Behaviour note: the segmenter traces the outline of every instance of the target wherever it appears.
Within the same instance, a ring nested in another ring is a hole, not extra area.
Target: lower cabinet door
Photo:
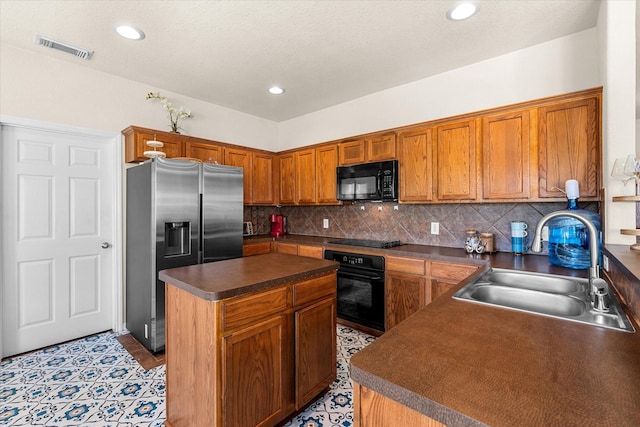
[[[290,337],[290,315],[281,315],[246,328],[224,337],[222,357],[223,423],[224,427],[272,426],[293,411],[294,401],[292,371],[292,356]]]
[[[300,409],[336,379],[336,298],[329,298],[295,312],[296,372],[296,409]]]

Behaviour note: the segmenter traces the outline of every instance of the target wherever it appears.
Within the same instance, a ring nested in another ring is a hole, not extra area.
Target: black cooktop
[[[400,241],[383,241],[360,239],[338,239],[340,240],[330,241],[327,243],[345,245],[361,246],[377,248],[390,248],[403,245]]]

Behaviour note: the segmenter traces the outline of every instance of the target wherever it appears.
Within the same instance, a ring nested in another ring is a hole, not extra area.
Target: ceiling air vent
[[[43,35],[37,34],[35,40],[35,44],[40,45],[54,49],[71,54],[82,59],[89,60],[93,52],[89,50],[76,47],[64,42],[58,41]]]

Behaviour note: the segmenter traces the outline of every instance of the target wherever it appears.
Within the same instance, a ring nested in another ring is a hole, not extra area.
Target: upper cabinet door
[[[253,204],[273,204],[275,200],[273,188],[273,162],[274,156],[256,152],[253,155],[252,198]]]
[[[352,141],[340,143],[339,146],[339,155],[340,165],[347,165],[351,164],[364,163],[366,160],[366,140],[362,139]]]
[[[366,161],[368,162],[395,159],[396,157],[396,134],[388,134],[373,138],[368,141]]]
[[[185,142],[185,156],[188,157],[198,159],[204,162],[223,164],[224,162],[224,151],[222,146],[217,146],[212,144],[208,144],[192,142]]]
[[[530,115],[528,110],[483,117],[483,136],[482,140],[483,152],[483,199],[526,199],[530,197],[530,142]]]
[[[279,195],[280,193],[279,204],[295,204],[295,157],[293,153],[290,153],[279,156],[280,188]]]
[[[243,174],[244,200],[244,204],[251,204],[252,198],[251,190],[252,178],[251,154],[249,151],[227,148],[225,151],[225,165],[234,166],[243,168]]]
[[[167,158],[183,157],[184,152],[184,145],[179,134],[175,136],[168,133],[160,131],[156,133],[142,131],[133,127],[129,127],[123,131],[125,138],[125,162],[142,162],[150,159],[143,152],[155,150],[164,152]],[[156,141],[164,143],[162,147],[154,148],[147,145],[147,141]]]
[[[315,149],[307,149],[309,150],[297,151],[295,153],[296,198],[296,202],[300,204],[314,204],[316,200],[315,157]]]
[[[322,147],[316,149],[316,171],[317,193],[317,204],[338,204],[337,197],[337,174],[336,169],[338,165],[338,148],[336,144]]]
[[[579,180],[580,197],[598,197],[599,176],[598,172],[600,147],[598,119],[599,99],[595,97],[558,103],[542,107],[538,109],[539,123],[539,197],[558,198],[564,198],[564,194],[559,189],[564,189],[566,180],[571,179]]]
[[[442,125],[437,127],[436,154],[437,200],[475,200],[477,176],[476,165],[476,129],[475,120],[465,121]]]
[[[401,133],[399,137],[399,159],[400,181],[400,193],[399,198],[401,202],[427,202],[433,200],[433,187],[432,183],[433,157],[432,127],[415,131]]]

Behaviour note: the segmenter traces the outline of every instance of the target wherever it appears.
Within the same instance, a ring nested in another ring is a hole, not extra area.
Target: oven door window
[[[338,293],[337,297],[338,303],[337,313],[340,318],[370,327],[384,332],[384,280],[382,276],[377,274],[364,274],[360,271],[356,272],[342,268],[338,272]]]

